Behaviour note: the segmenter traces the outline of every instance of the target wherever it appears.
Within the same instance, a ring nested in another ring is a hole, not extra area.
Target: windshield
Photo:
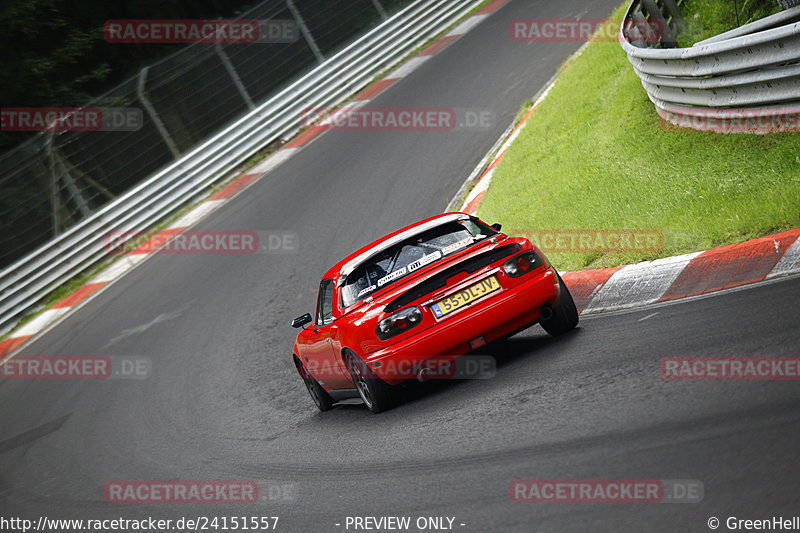
[[[493,228],[474,218],[470,218],[446,223],[409,238],[369,259],[357,267],[347,278],[342,288],[341,298],[343,307],[347,307],[367,297],[376,291],[417,270],[441,259],[487,237],[498,234]]]

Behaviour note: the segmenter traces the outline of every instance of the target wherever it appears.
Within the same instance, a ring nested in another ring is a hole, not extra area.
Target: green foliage
[[[501,222],[511,234],[537,229],[637,229],[662,231],[666,245],[659,254],[554,254],[551,258],[559,269],[571,270],[618,265],[706,249],[752,238],[800,225],[800,135],[793,133],[761,135],[700,132],[664,127],[621,47],[616,43],[598,42],[590,44],[576,61],[564,71],[546,100],[541,104],[497,168],[478,215],[490,222]]]
[[[134,1],[114,0],[4,0],[0,5],[0,104],[4,107],[36,107],[40,106],[73,107],[85,104],[92,96],[100,94],[135,73],[138,68],[178,49],[180,45],[108,44],[103,39],[103,22],[112,19],[149,19],[216,18],[233,16],[254,0],[236,0],[229,2],[218,0],[143,0]],[[26,138],[26,133],[0,133],[0,154]]]
[[[677,37],[679,47],[690,47],[696,42],[703,40],[780,11],[782,6],[775,0],[725,0],[686,0],[681,7],[685,21]],[[739,23],[737,25],[737,7]]]

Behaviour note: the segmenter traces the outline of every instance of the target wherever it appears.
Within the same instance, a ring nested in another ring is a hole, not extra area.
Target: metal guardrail
[[[67,101],[49,103],[63,107],[81,103],[81,108],[100,111],[103,117],[101,130],[69,128],[39,132],[0,156],[0,271],[20,260],[188,152],[296,80],[416,0],[254,0],[258,2],[237,17],[245,21],[258,23],[257,39],[246,42],[193,42],[149,63],[103,93],[83,102]],[[12,102],[3,102],[3,144],[19,141],[30,134],[8,131],[4,119],[14,117]],[[111,38],[110,24],[104,47],[125,49],[130,45]]]
[[[764,133],[775,131],[800,131],[800,5],[700,42],[689,48],[678,48],[674,37],[681,24],[679,8],[673,0],[633,0],[620,29],[619,41],[661,118],[673,125],[707,131]]]
[[[417,0],[253,110],[192,150],[47,244],[0,272],[0,332],[4,333],[12,328],[23,314],[35,308],[47,294],[109,255],[104,246],[104,236],[113,231],[129,231],[151,227],[206,191],[209,186],[224,177],[261,148],[298,129],[303,112],[309,108],[337,104],[364,86],[378,73],[394,66],[412,51],[481,4],[483,0]]]

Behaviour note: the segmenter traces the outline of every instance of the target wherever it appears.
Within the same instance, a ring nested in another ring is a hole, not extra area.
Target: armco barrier
[[[395,65],[411,52],[442,31],[480,4],[482,0],[420,0],[414,2],[277,94],[194,149],[47,244],[0,272],[0,334],[10,330],[23,314],[35,308],[48,293],[104,258],[109,253],[104,247],[103,236],[111,231],[150,227],[206,191],[209,186],[224,177],[259,149],[297,129],[303,111],[308,108],[334,105],[363,87],[378,73]]]
[[[630,6],[620,30],[619,41],[661,118],[676,126],[709,131],[763,133],[777,131],[800,131],[800,5],[698,43],[688,48],[676,48],[674,36],[680,25],[680,14],[674,1],[636,0]],[[664,28],[664,32],[655,32],[652,28]]]

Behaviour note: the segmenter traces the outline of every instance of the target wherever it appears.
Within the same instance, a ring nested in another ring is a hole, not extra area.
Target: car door
[[[315,325],[307,332],[306,357],[305,364],[312,374],[323,387],[329,390],[352,387],[352,383],[346,375],[338,353],[331,339],[336,336],[336,326],[333,316],[333,292],[335,288],[333,280],[329,279],[323,279],[320,284],[317,305]]]

